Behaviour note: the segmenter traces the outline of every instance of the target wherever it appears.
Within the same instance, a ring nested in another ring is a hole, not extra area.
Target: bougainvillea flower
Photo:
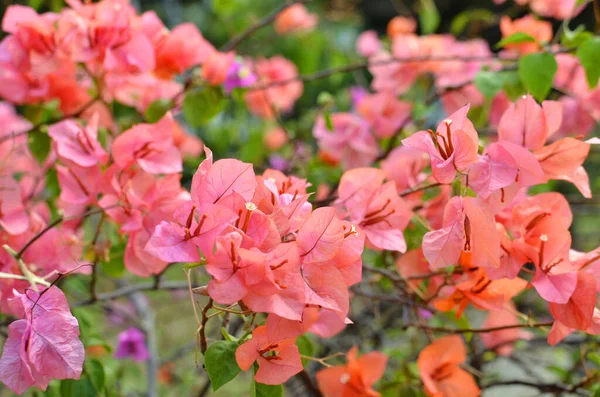
[[[476,266],[493,267],[499,267],[500,249],[500,236],[496,229],[494,218],[485,205],[470,197],[461,197],[455,196],[448,203],[444,211],[443,227],[425,234],[423,238],[423,253],[429,262],[432,269],[437,269],[458,263],[462,252],[468,253],[469,260]]]
[[[161,221],[156,227],[144,248],[146,252],[166,262],[196,262],[201,259],[198,249],[205,255],[211,254],[218,235],[227,228],[230,223],[236,219],[236,214],[227,207],[216,204],[197,208],[193,203],[189,202],[179,207],[174,216],[176,222]]]
[[[226,76],[223,83],[225,91],[227,94],[231,93],[234,88],[245,88],[250,87],[256,83],[258,79],[257,75],[252,71],[247,61],[237,56],[226,69]]]
[[[536,150],[541,148],[545,144],[546,140],[554,134],[560,127],[562,120],[562,106],[560,102],[552,101],[544,101],[541,106],[535,101],[531,95],[525,95],[518,100],[515,104],[511,104],[504,113],[498,126],[498,134],[501,141],[508,141],[531,150]]]
[[[431,159],[432,173],[435,179],[441,183],[451,183],[454,179],[457,172],[463,172],[470,165],[478,161],[477,152],[479,144],[477,133],[467,115],[470,105],[466,105],[440,123],[435,132],[431,130],[417,132],[401,142],[406,146],[428,153]]]
[[[594,276],[585,272],[579,271],[577,274],[577,282],[576,287],[573,293],[565,304],[550,303],[550,311],[555,319],[567,327],[582,330],[589,328],[592,324],[592,319],[594,312],[596,301],[596,281]]]
[[[282,384],[294,375],[300,372],[303,368],[298,348],[295,344],[295,338],[287,339],[277,339],[273,340],[268,337],[266,327],[261,325],[252,332],[252,338],[238,347],[235,354],[237,363],[242,370],[247,371],[252,367],[255,361],[258,362],[259,368],[254,377],[255,381],[263,384],[276,385]]]
[[[18,183],[11,176],[5,175],[7,176],[0,176],[0,226],[10,234],[14,234],[15,235],[23,233],[29,226],[29,219],[23,205],[21,194],[21,189]]]
[[[130,358],[135,361],[146,361],[149,357],[149,353],[146,346],[144,333],[135,327],[130,327],[130,328],[119,333],[118,338],[118,345],[114,355],[118,359]]]
[[[275,31],[279,34],[287,34],[299,32],[305,32],[312,31],[316,26],[318,22],[318,16],[309,12],[304,4],[293,4],[278,14],[274,22]]]
[[[483,268],[475,268],[475,270],[468,271],[466,280],[451,287],[443,287],[438,297],[433,303],[438,310],[446,312],[455,309],[457,319],[461,316],[464,310],[469,304],[473,304],[475,307],[486,310],[498,310],[502,309],[503,305],[515,296],[525,288],[528,282],[520,278],[508,279],[490,280],[487,276]]]
[[[407,278],[429,274],[430,270],[428,263],[423,254],[421,248],[408,251],[397,259],[395,263],[395,266],[398,272],[403,278]],[[425,299],[434,296],[438,289],[443,283],[443,276],[440,275],[421,279],[411,279],[407,281],[408,286],[414,291],[418,291],[425,290],[422,293]]]
[[[462,338],[457,335],[452,335],[437,339],[420,353],[417,362],[418,368],[425,387],[426,395],[433,397],[478,397],[480,394],[480,390],[471,375],[459,366],[466,360],[466,350]]]
[[[145,171],[154,174],[164,174],[177,173],[182,171],[182,159],[178,149],[173,145],[173,130],[175,127],[175,123],[170,113],[167,113],[157,124],[139,124],[122,133],[115,140],[112,147],[112,155],[116,164],[120,167],[124,169],[136,164]]]
[[[574,17],[582,11],[586,4],[585,3],[581,4],[575,0],[556,0],[552,1],[544,0],[517,0],[517,3],[522,4],[529,4],[532,11],[541,16],[554,18],[560,20],[569,19]]]
[[[554,142],[535,151],[534,153],[546,176],[550,179],[556,179],[565,180],[573,183],[586,198],[591,198],[591,191],[589,185],[589,179],[585,170],[582,166],[590,151],[590,144],[586,142],[576,139],[567,137]]]
[[[193,178],[191,192],[192,198],[196,204],[200,206],[217,203],[230,194],[234,192],[238,194],[247,202],[251,201],[256,189],[256,178],[252,164],[246,163],[233,159],[223,159],[212,163],[212,154],[209,150],[207,159],[202,162]]]
[[[416,21],[412,18],[401,16],[394,16],[388,23],[386,31],[388,35],[392,38],[396,36],[402,35],[411,34],[415,33],[417,26]]]
[[[323,117],[318,118],[313,129],[313,135],[317,140],[320,148],[334,163],[340,163],[344,169],[369,166],[376,159],[379,149],[376,140],[369,130],[368,123],[360,117],[356,115],[348,113],[335,113],[331,115],[331,119],[333,126],[333,130],[329,130]]]
[[[303,92],[303,85],[301,81],[294,80],[298,75],[297,67],[290,61],[280,56],[275,56],[269,59],[262,59],[255,62],[253,70],[258,77],[258,84],[263,85],[274,84],[270,88],[248,91],[245,96],[245,101],[250,111],[254,114],[265,119],[273,119],[276,111],[285,112],[291,111],[295,102],[300,98]]]
[[[153,275],[160,274],[167,266],[169,262],[162,260],[146,249],[148,242],[152,235],[144,228],[141,229],[129,234],[124,255],[124,264],[127,270],[136,275],[142,277],[149,277]]]
[[[369,244],[377,249],[395,250],[402,252],[406,251],[406,244],[404,238],[403,231],[410,221],[412,214],[408,205],[398,194],[394,182],[382,183],[384,174],[381,170],[366,168],[357,168],[344,173],[340,182],[338,203],[343,204],[350,216],[351,221],[365,233]]]
[[[565,325],[559,321],[555,320],[547,338],[548,343],[552,346],[554,346],[557,344],[570,334],[576,330],[575,328],[571,328]],[[598,308],[594,308],[593,313],[591,326],[584,330],[587,334],[594,335],[600,335],[600,311]]]
[[[370,57],[376,55],[380,51],[382,46],[381,42],[378,37],[377,32],[373,30],[367,30],[369,31],[362,32],[357,39],[356,44],[356,49],[359,54],[364,57]]]
[[[79,338],[79,326],[76,318],[71,315],[67,301],[63,293],[57,287],[53,286],[39,293],[28,289],[24,295],[14,291],[14,297],[9,303],[20,318],[9,325],[9,336],[6,342],[0,361],[0,380],[16,393],[21,394],[32,385],[45,391],[51,379],[80,379],[84,358],[84,348]]]
[[[228,70],[233,66],[236,57],[234,52],[229,52],[225,53],[214,51],[207,58],[202,67],[202,77],[208,84],[216,86],[222,84],[226,81],[228,74]],[[228,93],[231,91],[225,91]]]
[[[363,97],[357,108],[358,113],[362,115],[365,120],[371,124],[375,134],[379,138],[386,138],[392,136],[398,129],[409,121],[412,107],[409,103],[397,99],[390,93],[383,92]]]
[[[358,347],[354,346],[347,354],[346,358],[347,362],[346,365],[342,365],[330,367],[317,372],[316,376],[319,388],[325,397],[378,397],[381,395],[372,388],[373,384],[379,380],[383,375],[387,364],[387,356],[379,352],[371,352],[358,357]]]
[[[194,66],[202,64],[207,58],[211,54],[215,51],[214,47],[205,39],[194,24],[190,23],[184,23],[177,26],[171,31],[163,35],[154,45],[156,68],[154,73],[163,78],[168,79],[172,78],[174,75],[179,74]]]
[[[57,152],[61,157],[73,162],[78,165],[84,167],[90,167],[99,163],[104,164],[108,160],[108,156],[98,141],[97,134],[99,115],[95,114],[91,119],[86,127],[83,127],[78,123],[72,120],[67,120],[53,125],[49,127],[48,134],[56,142]]]
[[[482,333],[480,336],[483,343],[486,348],[495,351],[498,355],[505,356],[510,356],[514,349],[514,345],[517,341],[532,338],[532,334],[516,327],[512,328],[499,329],[489,332]],[[484,328],[493,328],[520,324],[515,313],[516,310],[511,302],[507,302],[502,310],[490,310],[482,326]]]
[[[527,15],[518,19],[512,20],[507,16],[503,16],[500,21],[500,28],[503,38],[509,37],[516,33],[524,33],[534,38],[534,42],[513,43],[505,45],[505,48],[516,51],[521,54],[526,54],[534,52],[540,49],[543,44],[550,41],[553,35],[551,22],[536,19],[533,15]]]

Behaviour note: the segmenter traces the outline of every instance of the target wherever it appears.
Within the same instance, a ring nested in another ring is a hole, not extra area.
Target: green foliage
[[[495,14],[489,10],[485,9],[470,9],[460,13],[453,19],[450,27],[450,31],[453,35],[458,36],[466,29],[469,24],[478,23],[482,23],[485,25],[489,25],[494,23],[497,19]]]
[[[581,60],[581,64],[585,71],[589,87],[592,89],[596,87],[598,83],[598,79],[600,78],[600,37],[591,37],[581,44],[577,51],[576,55]]]
[[[474,78],[474,83],[478,90],[487,98],[493,98],[504,86],[504,81],[502,78],[502,74],[497,72],[481,70]]]
[[[148,107],[145,112],[146,120],[150,123],[154,123],[158,121],[172,108],[173,104],[171,100],[167,99],[159,99],[152,102]]]
[[[553,55],[549,53],[534,53],[523,56],[519,61],[518,70],[519,76],[525,87],[529,91],[533,97],[539,101],[544,100],[547,96],[551,89],[554,76],[557,70],[557,63]]]
[[[96,397],[100,394],[88,376],[82,375],[80,379],[76,380],[70,379],[62,380],[60,386],[60,393],[61,397]]]
[[[116,278],[120,277],[124,274],[125,270],[124,263],[124,256],[126,247],[124,242],[116,246],[113,246],[107,254],[107,258],[102,258],[99,263],[101,268],[103,272],[112,277]]]
[[[301,355],[312,357],[315,352],[315,348],[310,338],[306,335],[300,335],[296,340],[296,344],[298,348]],[[303,366],[306,366],[310,360],[302,359]]]
[[[259,383],[254,380],[255,376],[253,376],[252,380],[250,393],[250,397],[283,397],[283,385],[267,385]],[[253,369],[253,375],[255,375],[258,368],[258,364],[254,364]]]
[[[240,370],[235,357],[235,353],[238,347],[237,342],[222,341],[218,341],[209,346],[206,352],[204,365],[211,381],[213,390],[216,391],[236,377]]]
[[[441,17],[437,8],[433,0],[420,0],[420,5],[418,14],[422,32],[422,34],[430,34],[435,32],[439,26],[441,21]]]
[[[186,94],[183,103],[183,112],[186,119],[191,126],[197,128],[207,123],[224,109],[226,102],[222,92],[219,88],[207,86],[196,90],[193,90]]]
[[[85,370],[92,384],[97,391],[101,391],[105,389],[106,377],[102,363],[98,360],[92,359],[86,362]]]
[[[496,44],[496,48],[502,48],[508,45],[512,44],[516,44],[528,42],[536,42],[535,38],[525,33],[521,32],[517,32],[503,39]]]
[[[34,157],[40,162],[43,162],[48,156],[50,152],[51,146],[51,140],[48,134],[39,130],[34,130],[27,135],[29,148]]]

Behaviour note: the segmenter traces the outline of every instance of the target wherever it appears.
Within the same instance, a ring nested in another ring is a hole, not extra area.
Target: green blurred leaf
[[[421,33],[424,35],[434,33],[437,29],[440,23],[441,19],[440,15],[435,4],[433,0],[421,0],[418,14],[421,28]]]
[[[224,97],[222,92],[219,88],[207,86],[194,91],[189,92],[185,97],[183,103],[183,112],[186,119],[191,126],[197,128],[205,124],[222,111],[225,105]]]
[[[571,30],[568,26],[568,24],[564,24],[563,33],[561,37],[561,43],[563,46],[568,48],[573,47],[578,47],[585,41],[594,36],[591,32],[584,30],[586,29],[585,25],[579,25],[575,30]]]
[[[38,130],[34,130],[29,133],[27,137],[28,139],[29,148],[34,157],[41,163],[47,158],[50,152],[51,148],[51,140],[47,133]]]
[[[325,121],[325,125],[328,131],[333,132],[334,128],[333,122],[331,117],[331,113],[329,111],[325,110],[323,113],[324,121]]]
[[[501,48],[507,45],[512,44],[516,44],[528,42],[536,42],[535,38],[525,33],[521,32],[517,32],[504,38],[496,44],[495,48]]]
[[[263,138],[262,132],[258,131],[253,131],[250,136],[248,140],[241,146],[238,157],[241,161],[248,162],[255,164],[261,164],[266,154],[266,150]]]
[[[267,385],[259,383],[254,380],[258,365],[254,364],[253,369],[253,374],[251,388],[250,397],[283,397],[283,385]]]
[[[145,112],[146,120],[150,123],[154,123],[158,121],[171,109],[173,104],[170,99],[159,99],[152,102],[148,107]]]
[[[44,0],[28,0],[28,6],[38,11],[44,3]]]
[[[474,83],[477,88],[485,97],[489,98],[493,98],[504,86],[504,81],[501,74],[497,72],[487,71],[480,71],[474,78]]]
[[[61,381],[60,388],[60,393],[61,397],[98,397],[98,392],[90,380],[87,376],[83,376],[78,380],[66,379]]]
[[[581,60],[581,64],[585,71],[589,87],[592,89],[596,87],[598,83],[598,79],[600,78],[600,37],[594,36],[583,42],[577,50],[576,55]]]
[[[523,56],[519,61],[518,70],[519,76],[525,87],[531,94],[535,98],[539,101],[544,100],[552,88],[552,84],[554,76],[557,70],[557,63],[553,55],[548,53],[534,53]]]
[[[315,351],[315,348],[311,340],[305,335],[302,335],[296,339],[296,344],[298,348],[301,355],[312,357]],[[302,359],[303,366],[306,366],[309,360],[305,359]]]
[[[209,346],[205,354],[205,358],[204,365],[211,381],[213,391],[217,390],[235,378],[240,371],[239,367],[236,360],[235,355],[238,345],[236,342],[218,341]]]
[[[101,362],[95,359],[92,359],[86,363],[86,372],[91,382],[97,391],[103,391],[105,387],[106,378],[103,366]]]
[[[125,248],[126,250],[125,243],[120,244],[112,247],[111,248],[108,254],[108,260],[104,260],[100,261],[100,265],[102,270],[108,275],[115,278],[121,277],[125,271],[124,260]]]
[[[475,9],[471,10],[467,10],[460,13],[453,19],[450,28],[451,33],[456,36],[458,36],[465,30],[469,23],[478,22],[482,22],[486,25],[493,24],[496,20],[496,15],[489,10],[485,9]]]

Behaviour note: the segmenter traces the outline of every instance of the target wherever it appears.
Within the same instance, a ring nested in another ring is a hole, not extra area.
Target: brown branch
[[[203,356],[206,352],[207,348],[206,331],[206,325],[208,321],[209,317],[207,314],[210,309],[212,308],[213,304],[213,300],[209,298],[208,302],[201,312],[202,321],[199,333],[200,343],[200,349]]]
[[[417,192],[422,191],[441,186],[444,184],[440,183],[435,182],[437,183],[433,183],[416,188],[409,189],[405,191],[400,194],[401,197],[405,197],[409,195]]]
[[[288,1],[286,2],[266,16],[252,25],[247,29],[227,42],[219,51],[226,52],[235,49],[240,43],[247,39],[260,29],[268,25],[274,21],[280,13],[291,6],[295,4],[301,4],[306,3],[312,0],[294,0],[292,1]]]
[[[106,210],[117,206],[108,206],[110,207],[101,208],[90,210],[82,214],[66,217],[61,216],[53,221],[44,228],[30,239],[17,253],[15,257],[16,260],[20,260],[28,248],[46,233],[50,230],[59,225],[65,221],[82,218],[85,218],[92,215],[104,212]]]
[[[539,328],[551,326],[553,325],[553,322],[542,322],[538,323],[516,324],[485,328],[457,328],[437,327],[420,324],[406,324],[401,328],[405,330],[409,328],[414,328],[432,331],[452,334],[473,333],[485,333],[509,329],[520,328]]]

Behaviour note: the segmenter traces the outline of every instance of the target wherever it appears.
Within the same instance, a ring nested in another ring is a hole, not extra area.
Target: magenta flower
[[[144,333],[135,327],[131,327],[127,330],[122,332],[118,335],[118,346],[115,354],[115,358],[120,359],[130,358],[135,361],[146,361],[149,357],[149,353],[146,346]]]
[[[241,57],[237,57],[231,65],[228,70],[226,79],[224,83],[224,87],[227,94],[231,93],[232,90],[236,88],[243,88],[251,86],[257,82],[257,76],[250,69],[248,65],[247,65]]]

